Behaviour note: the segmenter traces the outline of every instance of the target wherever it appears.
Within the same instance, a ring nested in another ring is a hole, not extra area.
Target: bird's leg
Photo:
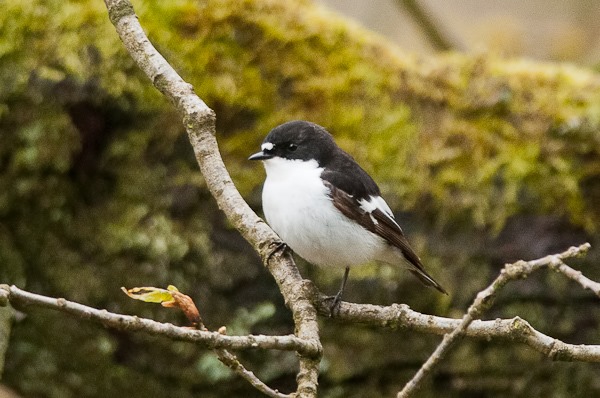
[[[331,305],[330,308],[330,317],[333,317],[334,313],[339,310],[340,303],[342,298],[343,292],[346,286],[347,281],[349,274],[350,267],[346,266],[340,289],[337,294],[333,296],[333,300]]]

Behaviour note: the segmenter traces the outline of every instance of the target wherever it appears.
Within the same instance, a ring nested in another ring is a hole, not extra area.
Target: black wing
[[[325,170],[321,176],[329,190],[334,205],[342,214],[358,223],[369,231],[380,236],[393,246],[399,249],[405,258],[412,266],[409,270],[427,286],[431,286],[443,293],[448,294],[425,270],[420,259],[412,249],[402,230],[395,221],[392,214],[387,214],[387,210],[376,207],[370,211],[365,210],[361,205],[361,200],[371,201],[373,197],[380,197],[380,192],[375,182],[355,163],[362,174],[359,178],[351,173],[338,173]]]

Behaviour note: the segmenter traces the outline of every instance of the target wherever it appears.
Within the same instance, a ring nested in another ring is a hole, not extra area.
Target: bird
[[[247,159],[262,162],[267,173],[262,192],[262,207],[267,222],[289,248],[308,262],[321,267],[345,268],[340,290],[332,299],[330,317],[338,309],[351,267],[376,261],[391,264],[408,264],[408,270],[427,286],[432,287],[447,295],[446,290],[426,272],[421,260],[412,248],[375,182],[353,158],[336,144],[332,136],[324,127],[308,121],[293,120],[273,128],[264,139],[259,151]]]

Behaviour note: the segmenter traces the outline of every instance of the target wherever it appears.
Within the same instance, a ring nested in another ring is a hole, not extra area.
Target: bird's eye
[[[293,152],[297,149],[297,145],[292,143],[291,142],[288,146],[288,150],[292,152]]]

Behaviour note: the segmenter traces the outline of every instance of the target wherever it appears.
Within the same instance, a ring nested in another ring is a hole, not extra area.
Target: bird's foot
[[[323,301],[330,302],[329,307],[329,317],[333,319],[334,315],[338,314],[340,309],[340,303],[341,305],[343,291],[341,289],[336,295],[332,296],[326,296]]]
[[[266,261],[267,265],[268,264],[272,256],[276,254],[277,252],[282,251],[282,253],[283,253],[290,248],[289,247],[286,243],[282,241],[278,241],[273,244],[275,246],[270,252],[267,256]]]

